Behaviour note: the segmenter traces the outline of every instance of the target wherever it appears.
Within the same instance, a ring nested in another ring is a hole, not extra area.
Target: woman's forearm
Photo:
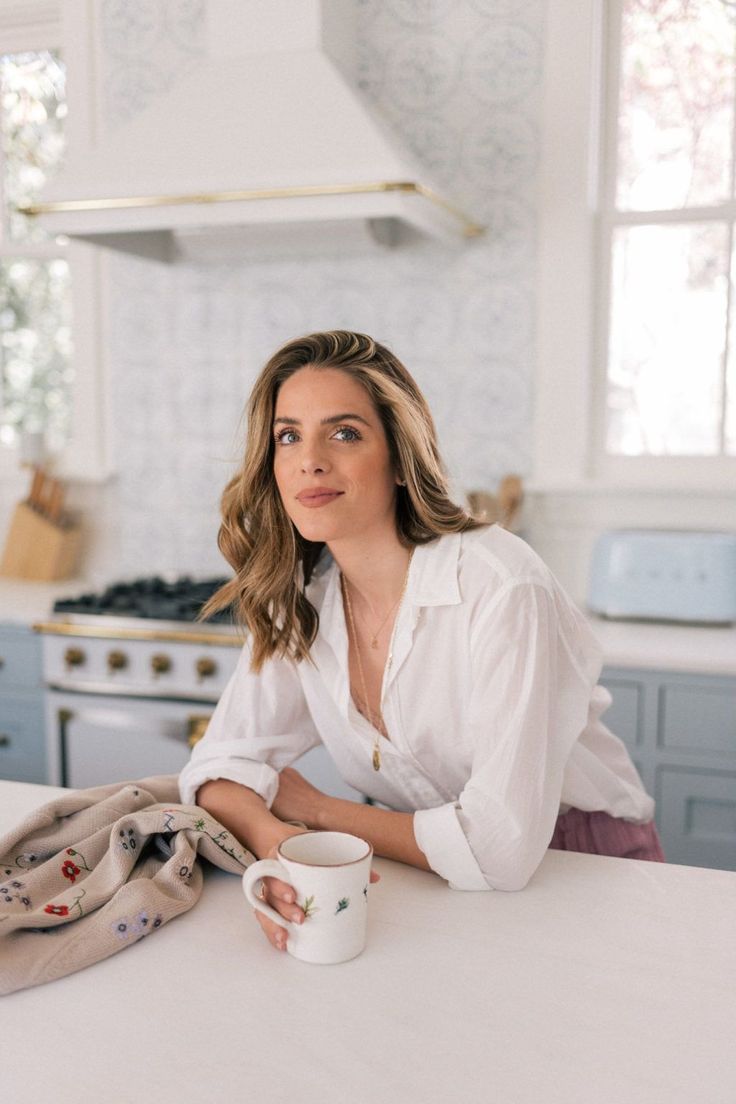
[[[358,836],[371,844],[376,855],[398,861],[426,870],[431,869],[424,854],[417,845],[413,829],[413,814],[381,809],[368,805],[332,797],[324,796],[320,802],[316,817],[317,822],[310,826],[325,830],[342,831]]]
[[[204,783],[199,789],[196,796],[196,804],[209,813],[258,858],[266,857],[274,846],[290,833],[284,823],[272,814],[261,797],[248,787],[226,779],[218,779]]]

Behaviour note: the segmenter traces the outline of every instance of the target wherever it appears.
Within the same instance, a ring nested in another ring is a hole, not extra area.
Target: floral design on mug
[[[302,907],[305,917],[305,919],[313,915],[316,911],[320,911],[314,904],[315,897],[313,895],[309,897],[306,897]]]
[[[350,898],[344,897],[338,901],[337,906],[335,912],[335,916],[348,908],[350,903]]]

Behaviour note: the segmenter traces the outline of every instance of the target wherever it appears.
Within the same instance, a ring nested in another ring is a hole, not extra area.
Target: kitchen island
[[[0,1000],[0,1034],[3,1050],[2,1099],[16,1101],[132,1104],[144,1098],[198,1104],[204,1099],[338,1104],[491,1101],[507,1104],[732,1104],[736,1097],[736,939],[736,873],[549,851],[528,887],[519,893],[452,892],[434,875],[385,860],[375,861],[382,880],[371,889],[368,946],[360,957],[343,965],[322,967],[299,962],[268,947],[242,896],[240,879],[208,867],[202,898],[194,908],[143,941],[77,974]],[[0,786],[0,832],[62,791],[4,781]]]

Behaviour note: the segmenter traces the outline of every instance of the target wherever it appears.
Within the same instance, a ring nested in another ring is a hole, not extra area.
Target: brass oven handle
[[[190,749],[193,749],[198,742],[203,738],[212,715],[207,715],[191,714],[187,720],[187,742]]]

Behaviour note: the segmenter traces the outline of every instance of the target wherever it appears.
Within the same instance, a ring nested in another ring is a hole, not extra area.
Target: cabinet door
[[[657,772],[657,793],[658,817],[665,856],[669,862],[720,869],[736,870],[736,772],[661,765]]]
[[[0,779],[44,784],[47,780],[45,756],[44,715],[41,694],[3,694],[0,698]]]
[[[0,691],[39,687],[41,683],[41,641],[35,633],[24,626],[0,626]]]
[[[52,693],[49,697],[49,726],[54,743],[58,743],[60,762],[60,784],[75,788],[86,788],[115,782],[134,781],[153,775],[178,774],[189,758],[189,734],[198,723],[212,713],[213,706],[189,703],[99,697],[92,695]]]
[[[736,758],[736,680],[716,679],[693,679],[686,681],[669,679],[663,680],[659,693],[659,710],[658,743],[664,748],[697,753],[703,755],[713,752]]]

